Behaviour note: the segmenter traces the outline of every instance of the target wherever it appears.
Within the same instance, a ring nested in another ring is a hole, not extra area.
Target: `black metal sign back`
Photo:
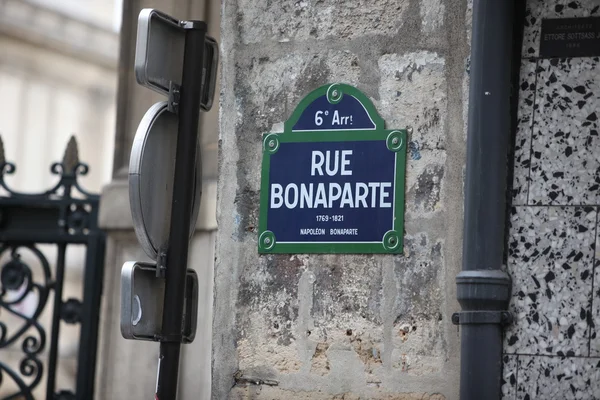
[[[187,262],[191,229],[195,223],[195,218],[190,218],[200,196],[195,189],[200,187],[197,180],[201,154],[197,151],[198,137],[198,122],[200,110],[208,111],[212,106],[218,61],[218,47],[216,41],[206,35],[206,22],[178,20],[154,9],[143,9],[139,15],[135,70],[138,83],[169,96],[166,112],[174,113],[175,123],[169,133],[176,134],[175,152],[167,157],[158,157],[155,162],[162,163],[174,162],[174,168],[167,186],[152,188],[149,193],[153,196],[165,194],[170,200],[160,205],[153,215],[168,215],[166,208],[170,208],[169,224],[159,224],[160,236],[169,239],[158,245],[157,252],[148,247],[150,257],[156,255],[156,280],[164,278],[164,294],[155,289],[163,284],[141,285],[150,292],[163,297],[162,311],[150,315],[162,315],[162,321],[152,321],[153,326],[161,326],[160,332],[152,331],[154,340],[160,340],[160,348],[155,399],[168,400],[177,398],[178,373],[181,343],[186,343],[186,338],[182,329],[191,319],[183,320],[186,312],[186,299],[189,293],[187,285]],[[133,326],[149,316],[143,310],[141,297],[136,294],[135,282],[153,282],[147,279],[142,281],[133,278],[135,271],[132,265],[125,263],[122,276],[122,332],[125,338],[133,338]],[[141,164],[136,166],[136,157],[143,158],[143,154],[152,154],[145,140],[144,147],[132,148],[132,162],[130,166],[130,200],[139,241],[144,242],[149,235],[139,233],[148,232],[145,218],[135,219],[136,210],[149,208],[141,205],[135,175],[147,175],[150,171]],[[139,308],[139,313],[133,314],[134,307],[128,305],[134,300]],[[140,132],[143,139],[152,127],[143,128]],[[180,46],[177,54],[173,54],[173,40]],[[197,297],[192,296],[191,307],[195,307]],[[151,111],[151,116],[155,117],[155,112]]]
[[[600,56],[600,17],[588,17],[586,18],[550,19],[542,19],[542,25],[540,45],[540,57],[544,58],[563,57],[589,57]]]

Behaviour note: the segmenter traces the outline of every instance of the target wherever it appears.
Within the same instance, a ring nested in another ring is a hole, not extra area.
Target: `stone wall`
[[[217,236],[213,330],[213,398],[318,399],[458,399],[459,336],[449,317],[457,309],[454,278],[459,271],[462,239],[462,181],[465,152],[465,128],[470,12],[468,1],[438,0],[353,0],[341,2],[303,1],[254,2],[245,0],[223,2],[221,42],[222,54],[220,161],[217,208],[219,228]],[[257,237],[261,160],[261,134],[279,129],[302,97],[319,86],[333,81],[354,85],[370,97],[389,128],[414,127],[407,166],[405,254],[401,255],[257,255]]]
[[[517,320],[505,334],[504,399],[600,399],[600,343],[596,338],[596,326],[600,313],[597,286],[597,247],[600,164],[597,114],[600,106],[600,67],[598,58],[543,59],[539,57],[541,21],[546,18],[600,16],[600,5],[595,0],[561,1],[528,0],[522,59],[512,205],[508,246],[508,270],[513,280],[513,296],[510,308]]]

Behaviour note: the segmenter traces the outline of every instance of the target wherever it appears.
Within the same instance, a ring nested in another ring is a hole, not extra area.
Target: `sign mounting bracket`
[[[179,110],[180,94],[181,87],[177,84],[172,81],[169,82],[168,103],[168,109],[171,113],[178,114]]]

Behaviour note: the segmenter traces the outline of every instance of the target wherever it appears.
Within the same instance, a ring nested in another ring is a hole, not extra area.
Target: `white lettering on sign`
[[[333,202],[338,200],[340,198],[341,194],[341,186],[337,183],[330,183],[329,188],[329,193],[328,200],[329,208],[333,208]]]
[[[565,34],[563,33],[546,33],[545,36],[545,40],[565,40]]]
[[[334,165],[332,168],[331,163],[332,165],[330,158],[331,153],[330,151],[326,151],[326,171],[327,175],[332,176],[336,175],[338,171],[339,157],[339,151],[335,151],[334,161]]]
[[[298,203],[298,189],[297,185],[292,183],[292,184],[287,185],[285,191],[285,204],[287,208],[295,208]],[[290,192],[293,190],[294,194],[290,196]],[[292,200],[289,200],[291,196]]]
[[[368,195],[368,187],[369,186],[364,183],[360,182],[358,182],[356,186],[356,208],[358,208],[358,204],[361,203],[363,208],[367,208],[367,204],[366,199]],[[363,193],[362,194],[360,193],[361,189],[363,189]]]
[[[301,185],[300,204],[300,208],[305,208],[305,204],[307,207],[313,203],[312,198],[313,200],[313,183],[310,183],[308,188],[308,190],[306,185]]]
[[[594,39],[597,37],[595,32],[576,32],[574,33],[569,33],[567,34],[567,38],[568,40],[587,39]]]
[[[333,125],[352,125],[352,116],[340,116],[338,110],[335,110],[333,115],[332,124]]]
[[[283,185],[275,183],[271,185],[271,197],[270,208],[275,209],[284,206],[289,209],[293,209],[297,207],[310,209],[315,208],[388,208],[392,207],[390,199],[392,182],[368,182],[344,183],[343,187],[337,183],[316,183],[316,192],[314,183],[287,184],[284,191]]]
[[[353,115],[340,115],[339,110],[334,110],[331,120],[331,126],[344,126],[353,125]],[[314,121],[316,126],[321,126],[324,122],[324,118],[328,118],[331,112],[325,111],[320,110],[315,112],[315,116]]]
[[[544,40],[549,41],[572,40],[590,39],[594,39],[600,36],[600,32],[598,33],[592,31],[588,32],[575,32],[564,34],[566,33],[548,33],[544,34]]]
[[[312,153],[311,170],[311,176],[315,176],[315,172],[316,174],[317,170],[319,175],[323,175],[322,168],[323,163],[324,161],[324,157],[322,152],[318,151],[313,151]],[[318,162],[317,160],[318,157]]]
[[[381,189],[380,194],[381,192],[380,198],[380,202],[379,206],[382,208],[387,207],[390,203],[385,202],[385,200],[389,195],[389,191],[383,190],[386,188],[391,188],[391,182],[381,182],[380,185]]]
[[[323,121],[323,119],[321,115],[325,112],[321,111],[317,111],[315,114],[315,125],[319,126],[322,125]]]
[[[300,229],[300,235],[325,235],[325,229],[321,228],[304,228]]]
[[[344,208],[344,206],[353,207],[354,202],[353,201],[352,189],[350,184],[345,182],[342,194],[342,198],[340,202],[340,208]]]
[[[355,229],[349,228],[345,228],[339,229],[334,228],[330,229],[330,235],[358,235],[358,229],[354,228]]]
[[[327,175],[332,176],[336,175],[340,166],[340,151],[335,149],[333,159],[329,150],[324,153],[320,151],[312,151],[311,166],[311,176],[315,176],[316,174],[323,176],[323,165],[325,162],[325,171]],[[352,171],[346,168],[351,164],[348,158],[354,152],[351,150],[341,150],[341,175],[349,176],[352,175]]]
[[[347,170],[346,167],[350,164],[350,160],[346,157],[352,155],[352,150],[342,150],[342,160],[341,171],[341,175],[352,175],[352,171],[351,170]]]
[[[272,184],[271,187],[270,204],[270,208],[279,208],[282,206],[283,202],[283,198],[282,193],[283,193],[283,189],[282,185],[278,184]]]
[[[392,182],[346,182],[342,184],[334,182],[323,182],[319,183],[289,183],[284,187],[278,183],[271,183],[270,200],[270,208],[276,209],[284,206],[290,210],[298,207],[302,209],[325,208],[391,208]],[[351,163],[352,150],[319,151],[315,150],[311,154],[311,176],[352,176]]]
[[[318,208],[320,205],[327,209],[326,193],[324,185],[321,182],[317,187],[316,197],[315,201],[312,205],[308,204],[306,208]]]

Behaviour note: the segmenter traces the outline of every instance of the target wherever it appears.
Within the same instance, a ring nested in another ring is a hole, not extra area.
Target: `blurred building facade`
[[[133,69],[138,14],[142,8],[155,8],[181,19],[203,19],[209,21],[210,35],[219,39],[219,3],[206,1],[38,0],[0,0],[0,106],[0,131],[7,160],[17,165],[17,172],[7,179],[13,189],[26,192],[44,191],[57,179],[49,171],[51,163],[62,159],[69,137],[75,136],[79,145],[79,158],[90,166],[90,173],[79,180],[88,191],[102,193],[100,222],[108,234],[103,303],[97,363],[96,397],[100,399],[142,398],[153,395],[159,344],[127,341],[122,338],[119,328],[120,304],[120,269],[125,261],[146,260],[134,234],[128,199],[127,171],[132,142],[138,124],[146,110],[155,102],[164,100],[161,96],[136,84]],[[201,284],[198,333],[194,343],[183,348],[180,398],[197,399],[210,397],[210,355],[213,249],[214,245],[217,162],[217,106],[211,113],[203,115],[201,123],[204,185],[202,206],[195,236],[191,247],[190,266],[198,271]],[[61,324],[58,381],[57,389],[73,390],[75,385],[78,328]],[[67,254],[67,273],[63,298],[80,297],[84,249],[76,248]],[[19,347],[3,352],[4,361],[17,368],[22,355]],[[48,246],[40,246],[50,261],[55,259],[56,250]],[[47,327],[53,311],[48,305],[41,319]],[[28,297],[20,307],[34,307],[37,299]],[[34,395],[43,399],[45,384],[43,380]],[[11,389],[6,383],[0,389],[0,398]],[[123,21],[123,35],[118,38]]]
[[[23,192],[42,192],[50,188],[58,178],[50,173],[50,164],[62,160],[69,138],[74,136],[79,144],[79,158],[90,165],[90,173],[80,181],[89,191],[99,193],[102,186],[111,179],[113,157],[118,49],[118,30],[120,25],[121,3],[110,0],[0,0],[0,113],[0,135],[3,142],[5,159],[16,164],[16,172],[6,179],[12,189]],[[74,390],[79,327],[62,323],[61,327],[57,389]],[[76,245],[67,252],[65,285],[62,299],[73,297],[81,298],[84,249]],[[20,341],[14,348],[2,350],[2,361],[17,369],[23,355]],[[52,312],[51,298],[40,318],[48,336]],[[26,315],[38,303],[34,295],[27,297],[19,306]],[[6,375],[0,390],[0,399],[11,392],[11,381]],[[49,260],[56,260],[56,248],[49,246],[39,246]],[[11,322],[7,312],[0,317],[8,326],[9,332],[16,327],[16,320]],[[45,378],[33,393],[38,398],[44,398]],[[27,258],[32,254],[22,254],[25,261],[36,262]],[[45,355],[40,359],[45,362],[49,345],[46,345]],[[4,254],[0,263],[4,264],[9,254]]]
[[[82,182],[91,190],[97,192],[110,179],[113,154],[118,37],[113,15],[118,9],[113,1],[43,1],[1,0],[0,5],[0,42],[3,50],[0,56],[0,99],[1,105],[0,132],[4,142],[7,159],[16,163],[18,169],[11,183],[18,190],[39,190],[49,183],[46,173],[51,162],[60,159],[70,135],[75,135],[79,143],[81,158],[92,166],[90,173]]]

